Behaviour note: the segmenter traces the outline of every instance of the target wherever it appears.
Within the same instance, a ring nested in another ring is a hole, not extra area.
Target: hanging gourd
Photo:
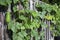
[[[10,12],[7,12],[6,15],[6,21],[8,24],[11,20],[11,16]]]

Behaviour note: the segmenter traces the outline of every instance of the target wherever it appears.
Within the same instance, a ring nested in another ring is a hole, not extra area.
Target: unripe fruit
[[[6,15],[6,21],[8,24],[11,20],[11,16],[10,12],[7,12]]]

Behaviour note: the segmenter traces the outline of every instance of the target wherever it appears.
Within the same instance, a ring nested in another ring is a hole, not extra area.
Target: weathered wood
[[[0,12],[0,39],[3,40],[4,40],[4,17],[2,12]]]
[[[0,40],[2,40],[2,35],[1,30],[2,32],[1,25],[1,21],[0,23]]]

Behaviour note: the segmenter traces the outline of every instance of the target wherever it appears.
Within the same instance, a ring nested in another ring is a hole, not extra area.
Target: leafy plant
[[[49,26],[43,22],[46,20],[46,21],[50,21],[51,23],[50,24],[51,27],[50,27],[50,31],[53,31],[53,33],[52,33],[54,36],[60,35],[59,33],[60,33],[60,29],[59,29],[60,28],[60,14],[59,13],[60,13],[60,9],[56,3],[55,5],[51,5],[46,3],[38,3],[38,4],[36,4],[36,6],[35,5],[37,11],[31,10],[29,9],[29,0],[14,0],[12,1],[12,0],[0,0],[0,5],[7,6],[13,2],[14,5],[13,6],[12,9],[13,9],[13,12],[12,12],[15,18],[12,20],[11,17],[12,16],[10,12],[6,12],[6,21],[8,23],[8,30],[12,30],[13,31],[13,35],[12,35],[13,40],[30,40],[31,39],[31,36],[33,37],[33,39],[35,39],[35,40],[40,40],[41,39],[44,40],[44,31],[42,30],[38,32],[37,29],[41,27],[43,28],[47,28]],[[18,4],[20,2],[23,7],[23,9],[22,10],[19,10],[17,9],[17,5],[16,4]],[[32,21],[31,21],[31,16],[32,16]],[[45,1],[48,2],[48,0]],[[44,2],[45,0],[43,0]],[[56,25],[55,27],[54,25]],[[29,29],[27,30],[27,29]],[[29,31],[28,30],[29,30]],[[28,31],[28,32],[27,32]]]

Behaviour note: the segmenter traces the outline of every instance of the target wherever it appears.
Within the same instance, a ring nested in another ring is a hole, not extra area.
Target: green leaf
[[[55,17],[51,15],[47,15],[46,17],[45,15],[45,19],[50,20],[51,20]]]
[[[0,5],[6,6],[10,4],[11,4],[12,1],[10,0],[0,0]]]
[[[47,11],[42,11],[39,16],[40,16],[40,18],[44,19],[46,12]]]
[[[28,18],[23,15],[21,15],[20,14],[19,19],[24,21],[27,22]]]
[[[6,0],[6,4],[8,4],[8,5],[12,3],[12,0]]]
[[[25,26],[21,26],[21,30],[26,28],[25,27]]]
[[[14,23],[13,21],[12,21],[8,23],[8,29],[11,29],[13,27]]]
[[[21,36],[19,37],[24,38],[23,34],[20,32],[19,31],[18,36]]]
[[[33,11],[32,12],[33,17],[38,17],[39,15],[37,12]]]
[[[17,22],[15,22],[16,26],[15,24],[16,29],[21,29],[22,24]]]
[[[13,40],[17,40],[17,36],[18,38],[17,34],[13,33],[14,35],[13,36]]]
[[[11,29],[15,34],[17,31],[16,27],[15,26],[14,24],[13,27]]]
[[[24,15],[25,11],[26,10],[19,10],[20,15],[22,12]]]
[[[21,31],[22,34],[25,38],[27,35],[26,31]]]
[[[0,0],[0,5],[6,5],[5,0]]]
[[[42,28],[46,28],[48,25],[44,23],[41,23]]]
[[[34,38],[34,36],[38,36],[38,32],[37,31],[33,29],[32,31],[31,29],[31,34]]]
[[[14,12],[18,11],[17,6],[14,6],[13,9]]]
[[[21,0],[21,2],[24,2],[26,0]]]
[[[17,40],[23,40],[25,39],[18,36]]]
[[[15,4],[20,0],[13,0],[14,4]]]

